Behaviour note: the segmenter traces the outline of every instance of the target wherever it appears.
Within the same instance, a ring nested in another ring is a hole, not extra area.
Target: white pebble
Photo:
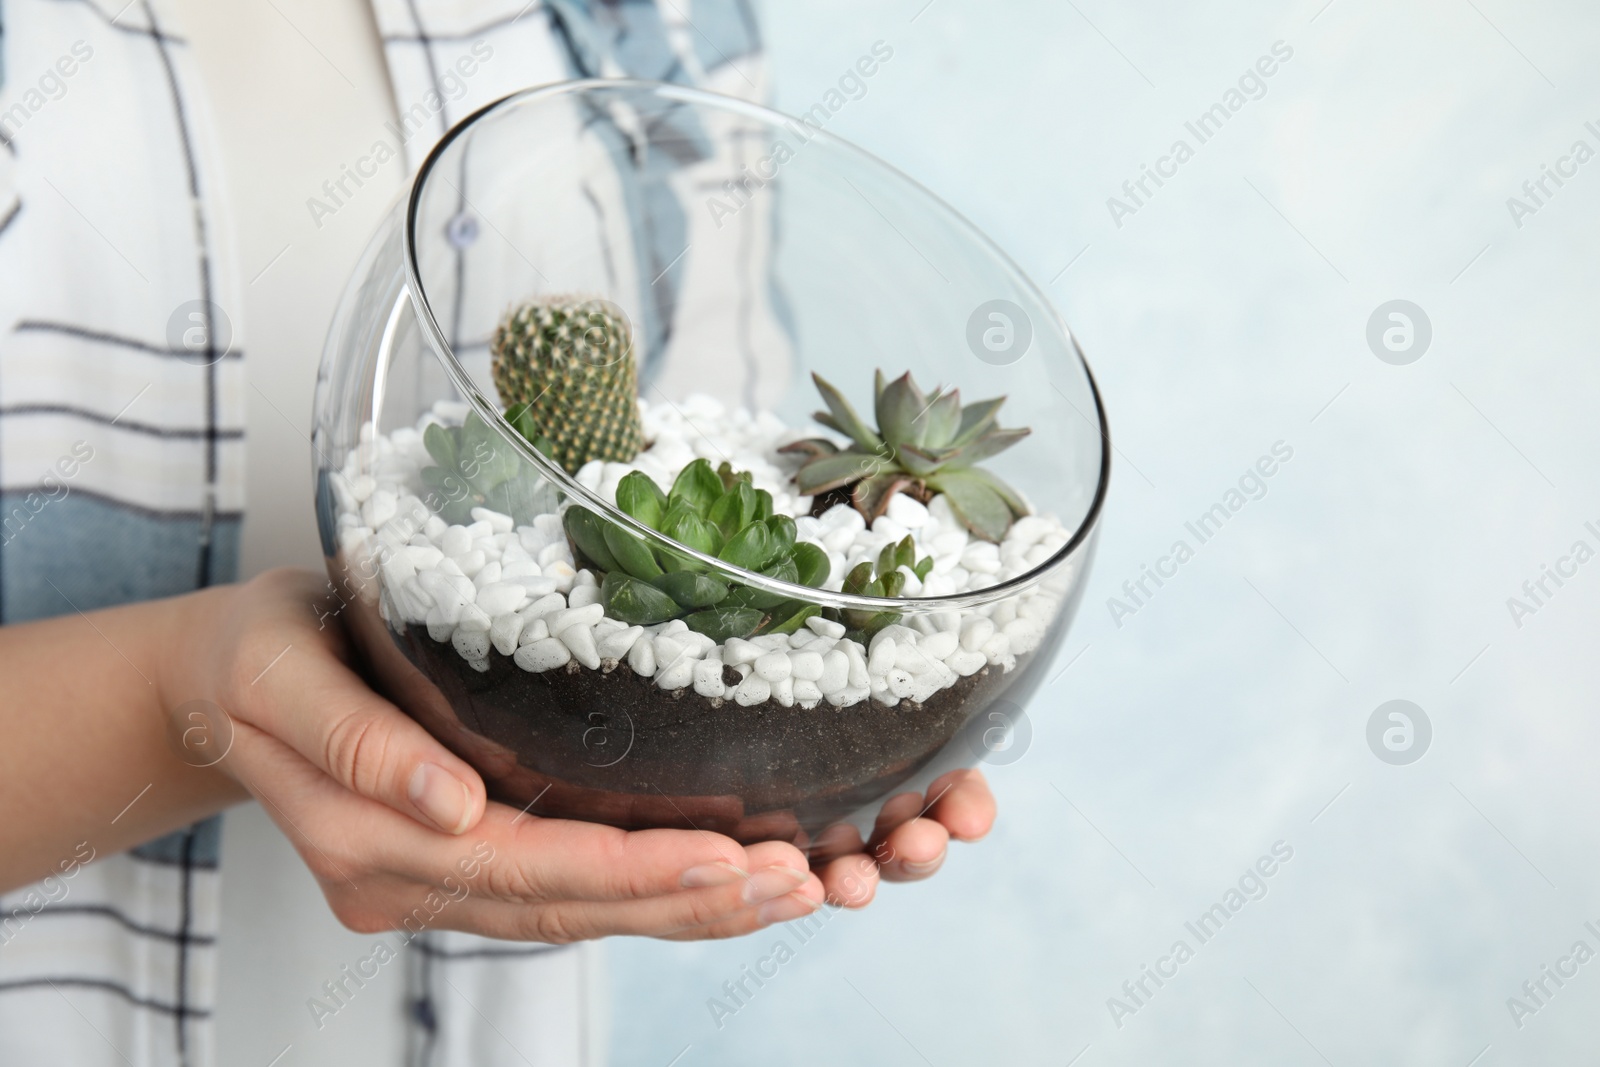
[[[921,675],[932,668],[932,660],[922,651],[920,647],[907,644],[897,644],[894,662],[895,667],[914,675]]]
[[[895,665],[897,653],[896,642],[892,639],[882,639],[874,638],[873,649],[867,663],[868,672],[873,675],[881,677],[887,674]]]
[[[426,614],[425,621],[429,636],[436,642],[450,641],[456,624],[446,618],[441,608],[435,605]]]
[[[597,649],[602,659],[619,660],[626,656],[643,633],[643,628],[637,625],[606,633],[597,639]],[[598,623],[594,632],[600,633]]]
[[[451,557],[464,575],[470,578],[476,575],[488,562],[486,554],[481,549],[473,549],[464,553],[458,554]]]
[[[852,686],[836,694],[830,694],[827,698],[830,704],[837,707],[849,707],[869,698],[870,690],[865,686],[858,687]]]
[[[924,638],[919,645],[919,650],[929,657],[938,660],[943,660],[955,651],[959,644],[959,634],[948,630],[943,630]]]
[[[741,706],[749,706],[766,701],[771,695],[770,683],[753,673],[743,680],[734,692],[734,698]]]
[[[981,616],[975,616],[964,623],[961,634],[960,643],[963,649],[971,651],[980,651],[996,630],[995,624],[989,619]]]
[[[656,662],[651,640],[641,639],[635,642],[629,652],[628,657],[629,666],[637,674],[647,678],[654,676],[656,669]]]
[[[553,636],[560,637],[569,627],[580,626],[587,630],[605,616],[602,605],[592,604],[587,606],[573,607],[551,613],[546,622]]]
[[[832,694],[843,690],[849,683],[850,661],[846,653],[834,649],[823,656],[823,671],[817,682],[819,689],[826,694]]]
[[[771,684],[772,696],[782,707],[792,707],[795,702],[793,687],[793,678],[785,677]]]
[[[846,628],[843,624],[826,619],[819,616],[812,616],[806,620],[806,626],[814,633],[820,636],[833,639],[842,638],[846,632]]]
[[[454,557],[461,555],[471,550],[472,544],[472,537],[462,525],[451,525],[444,532],[439,541],[439,546],[444,555]]]
[[[891,640],[901,644],[909,643],[915,644],[921,636],[918,632],[907,626],[896,623],[884,627],[873,636],[869,647],[875,649],[880,642]]]
[[[523,603],[525,596],[523,585],[512,582],[495,582],[480,587],[477,596],[476,605],[491,616],[495,616],[514,611]]]
[[[961,649],[948,656],[944,662],[953,670],[962,677],[966,677],[976,673],[984,667],[988,661],[986,656],[980,651],[973,651]]]
[[[725,696],[727,688],[722,678],[723,664],[709,660],[694,661],[693,672],[693,683],[696,693],[707,698],[719,698]]]
[[[566,599],[557,593],[549,593],[539,597],[525,608],[519,610],[518,614],[527,622],[567,608]]]
[[[564,562],[571,566],[573,559],[570,551],[565,541],[557,541],[546,546],[538,552],[536,560],[543,569],[557,562]]]
[[[683,688],[693,683],[695,666],[698,661],[687,657],[683,657],[671,662],[664,662],[655,677],[656,685],[665,690],[674,690]]]
[[[1015,655],[1023,655],[1033,651],[1040,645],[1043,635],[1043,629],[1031,619],[1019,618],[1007,624],[1003,631],[1011,643],[1011,652]]]
[[[693,658],[688,655],[686,643],[677,641],[663,633],[654,638],[654,649],[657,662],[664,667],[669,666],[686,659]]]
[[[738,638],[731,638],[724,647],[724,659],[726,663],[733,665],[753,663],[764,654],[764,650],[751,642]]]
[[[517,614],[508,612],[494,617],[489,632],[490,639],[496,649],[503,655],[512,655],[518,646],[520,636],[524,628],[524,621]]]
[[[498,583],[501,579],[501,568],[499,562],[489,561],[473,577],[474,585],[480,590],[486,586]]]
[[[792,665],[789,655],[783,652],[774,651],[766,654],[755,660],[754,669],[756,674],[770,683],[777,683],[791,675]]]
[[[804,707],[812,707],[822,699],[823,692],[815,681],[796,678],[793,682],[793,699]]]
[[[589,669],[598,669],[600,665],[600,658],[593,633],[589,625],[569,623],[558,631],[553,630],[555,637],[565,645],[571,653],[573,658]]]
[[[476,604],[469,604],[464,606],[457,624],[459,629],[471,632],[485,634],[489,631],[492,621],[491,616]]]
[[[887,517],[904,528],[913,530],[924,526],[929,518],[929,512],[925,505],[905,493],[896,493],[890,499],[886,513]]]
[[[364,523],[375,529],[387,522],[397,514],[398,498],[397,493],[387,489],[376,489],[362,506],[361,512]]]
[[[418,571],[431,569],[437,566],[442,559],[444,554],[437,548],[431,545],[422,546],[412,545],[401,550]]]
[[[987,658],[989,663],[994,664],[1011,655],[1011,644],[1010,639],[1004,632],[993,634],[984,644],[981,650]]]
[[[819,653],[798,651],[790,654],[792,673],[795,678],[813,681],[821,678],[824,670],[824,663],[823,658]]]
[[[494,533],[510,533],[514,527],[514,521],[510,516],[482,507],[472,507],[469,513],[474,520],[481,522],[486,522]]]
[[[544,619],[540,617],[524,623],[523,627],[518,639],[518,646],[524,646],[549,637],[548,627]]]
[[[461,656],[469,661],[480,660],[487,656],[490,645],[490,639],[487,631],[469,630],[463,627],[456,630],[452,637],[452,644]]]
[[[854,641],[845,641],[842,646],[849,661],[848,684],[851,689],[866,690],[869,686],[870,674],[866,657],[861,645]]]
[[[1052,530],[1055,524],[1039,516],[1031,515],[1016,520],[1007,533],[1006,543],[1015,544],[1025,548],[1037,542]]]
[[[588,606],[600,603],[601,597],[600,591],[596,586],[580,584],[575,582],[568,597],[569,604],[575,608]]]
[[[532,672],[540,672],[563,666],[572,660],[571,653],[564,643],[554,638],[545,638],[520,647],[514,655],[514,661],[521,669]]]
[[[548,564],[541,563],[544,580],[553,581],[555,590],[565,593],[571,589],[575,578],[575,572],[569,561],[557,560]]]

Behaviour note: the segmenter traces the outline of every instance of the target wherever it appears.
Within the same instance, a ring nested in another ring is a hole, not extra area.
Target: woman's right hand
[[[821,905],[824,889],[799,850],[781,841],[743,846],[720,834],[675,830],[626,831],[582,822],[541,818],[487,801],[480,776],[405,714],[369,689],[349,666],[349,643],[339,626],[322,627],[315,607],[326,586],[309,572],[280,569],[246,583],[186,597],[183,646],[166,663],[160,684],[168,710],[200,698],[225,709],[234,725],[231,746],[215,768],[235,779],[262,803],[316,878],[337,918],[356,931],[373,932],[425,924],[506,939],[562,943],[623,933],[687,940],[735,936],[808,914]]]

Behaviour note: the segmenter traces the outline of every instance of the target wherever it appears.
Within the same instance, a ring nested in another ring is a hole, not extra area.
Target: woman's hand
[[[886,801],[878,817],[878,828],[861,851],[831,859],[817,869],[829,904],[860,909],[872,901],[879,881],[906,882],[924,879],[935,873],[944,862],[950,840],[976,841],[988,833],[996,816],[996,803],[981,772],[974,770],[957,770],[941,776],[931,784],[926,794],[901,793]]]
[[[487,802],[480,776],[403,713],[370,690],[348,666],[346,640],[337,626],[321,627],[316,606],[326,587],[308,572],[275,571],[246,584],[190,597],[184,631],[192,640],[174,656],[160,683],[168,709],[201,698],[226,709],[234,727],[231,747],[216,766],[258,798],[315,875],[338,919],[359,932],[431,925],[509,939],[562,942],[620,934],[690,939],[734,936],[810,913],[823,901],[823,886],[798,849],[779,842],[742,846],[722,835],[676,830],[625,831],[574,821],[543,819]],[[920,831],[905,843],[923,856],[928,849]]]

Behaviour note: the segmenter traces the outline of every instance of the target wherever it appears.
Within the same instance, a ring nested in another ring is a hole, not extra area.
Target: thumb
[[[427,826],[451,834],[461,834],[478,824],[488,803],[481,776],[402,711],[369,689],[363,681],[320,643],[289,649],[301,662],[282,664],[259,680],[242,715],[252,725],[279,739],[349,790],[379,802]]]

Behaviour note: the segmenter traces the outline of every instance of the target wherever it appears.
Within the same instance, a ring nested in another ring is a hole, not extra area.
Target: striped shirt
[[[239,271],[220,235],[224,219],[213,127],[193,56],[171,0],[0,0],[0,483],[0,622],[16,622],[182,593],[236,578],[244,497],[246,325],[224,309],[238,306]],[[213,1030],[220,902],[219,816],[117,856],[98,855],[87,841],[40,884],[0,896],[0,1064],[210,1065],[217,1061]],[[746,0],[371,0],[398,113],[418,121],[403,150],[413,170],[450,125],[489,101],[524,86],[576,77],[625,76],[695,84],[756,100],[765,94],[759,34]],[[582,996],[548,976],[567,950],[494,942],[463,933],[429,932],[395,941],[406,967],[410,1062],[435,1065],[584,1062],[584,1049],[548,1048],[518,1018],[530,997]],[[662,156],[634,176],[658,241],[641,268],[660,273],[661,299],[641,328],[658,341],[671,333],[674,309],[695,298],[761,300],[737,289],[748,272],[681,260],[704,216],[690,208],[692,189],[717,186],[738,172],[739,160],[673,160]],[[450,83],[450,70],[476,47],[503,56],[469,81]]]

